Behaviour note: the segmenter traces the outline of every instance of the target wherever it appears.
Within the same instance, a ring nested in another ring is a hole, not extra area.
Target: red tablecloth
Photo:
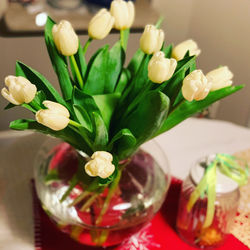
[[[179,238],[175,230],[175,224],[178,207],[178,200],[182,181],[181,181],[173,177],[171,184],[166,200],[161,210],[156,215],[148,226],[147,226],[138,233],[130,238],[118,247],[107,249],[124,250],[160,250],[158,249],[182,250],[197,249],[188,245]],[[35,250],[97,250],[102,248],[91,247],[78,244],[67,235],[59,231],[51,222],[40,206],[37,198],[34,194],[34,209],[35,231]],[[219,250],[228,250],[232,249],[237,250],[246,250],[248,248],[232,235],[229,235],[228,239],[222,247],[216,248]]]

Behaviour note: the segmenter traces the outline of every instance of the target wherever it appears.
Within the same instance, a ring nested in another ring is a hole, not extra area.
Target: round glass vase
[[[132,235],[137,232],[149,222],[160,208],[165,199],[170,183],[169,165],[166,157],[159,146],[153,141],[148,142],[141,146],[130,158],[120,162],[121,169],[119,179],[115,185],[112,184],[97,191],[91,191],[91,186],[79,180],[75,180],[76,173],[84,174],[84,166],[88,160],[88,156],[82,152],[77,151],[67,143],[51,138],[44,143],[37,155],[35,162],[35,171],[34,175],[36,191],[43,208],[47,214],[60,230],[66,233],[73,239],[82,244],[94,246],[101,246],[105,247],[117,245]]]

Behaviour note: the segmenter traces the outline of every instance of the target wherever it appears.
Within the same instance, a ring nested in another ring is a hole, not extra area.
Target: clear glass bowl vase
[[[86,185],[79,180],[75,182],[74,177],[77,172],[87,160],[87,156],[83,153],[76,150],[68,144],[52,138],[47,140],[38,152],[35,163],[35,185],[37,194],[41,202],[43,208],[50,218],[57,226],[60,230],[70,235],[73,239],[82,244],[94,246],[102,246],[104,247],[117,245],[127,238],[137,232],[149,222],[160,208],[165,199],[170,183],[169,165],[166,157],[159,146],[152,140],[146,143],[131,157],[120,163],[124,166],[118,184],[113,191],[110,186],[94,192],[85,189]]]

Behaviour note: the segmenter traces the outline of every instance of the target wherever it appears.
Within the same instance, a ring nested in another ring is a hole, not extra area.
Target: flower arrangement
[[[59,138],[87,154],[89,158],[80,177],[73,182],[75,186],[81,181],[91,182],[91,190],[95,191],[102,187],[110,187],[111,194],[119,181],[123,167],[119,163],[130,156],[145,142],[169,130],[184,120],[215,102],[241,89],[244,86],[232,86],[232,74],[227,67],[221,67],[210,72],[205,76],[201,69],[196,69],[196,57],[201,52],[194,40],[188,40],[174,47],[164,42],[164,32],[160,28],[162,18],[154,25],[147,25],[140,39],[140,47],[126,66],[125,60],[130,28],[134,22],[135,12],[133,2],[126,2],[122,0],[114,0],[111,4],[110,10],[102,9],[93,17],[89,24],[88,29],[89,38],[82,48],[77,35],[68,21],[62,21],[57,25],[49,16],[45,28],[45,41],[52,64],[59,80],[62,96],[58,93],[50,82],[45,77],[35,70],[21,62],[16,61],[16,76],[8,76],[5,80],[6,87],[2,89],[1,94],[10,102],[5,109],[21,106],[31,111],[36,119],[21,119],[10,122],[10,128],[17,130],[33,130]],[[98,49],[87,64],[85,57],[88,48],[93,40],[105,38],[110,32],[113,27],[120,31],[120,38],[110,49],[108,44]],[[105,207],[101,214],[105,214]],[[66,194],[71,191],[72,185]]]

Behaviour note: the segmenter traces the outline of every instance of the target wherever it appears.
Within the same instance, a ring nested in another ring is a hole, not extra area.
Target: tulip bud
[[[98,176],[104,179],[109,177],[114,171],[115,170],[115,166],[112,164],[113,156],[109,152],[103,151],[97,151],[91,156],[91,160],[87,163],[85,165],[85,170],[88,175],[94,177],[94,176]]]
[[[176,59],[178,61],[184,58],[184,57],[188,50],[190,54],[188,55],[192,56],[194,55],[198,56],[201,52],[201,51],[198,47],[197,43],[194,41],[190,39],[181,43],[174,47],[172,53],[172,57]]]
[[[16,105],[20,105],[24,103],[30,103],[34,98],[36,94],[37,90],[36,86],[30,82],[30,81],[25,78],[21,76],[16,77],[14,76],[9,76],[5,78],[5,85],[9,88],[3,88],[1,91],[2,96],[7,99],[11,103]]]
[[[61,104],[46,100],[46,101],[43,102],[43,105],[48,108],[47,109],[43,109],[36,112],[36,118],[37,122],[42,124],[56,131],[64,129],[68,125],[69,121],[69,117],[70,115],[68,110],[62,105]]]
[[[53,27],[52,31],[53,39],[58,51],[63,55],[65,56],[69,56],[73,55],[77,52],[79,44],[78,37],[75,32],[70,22],[66,21],[67,20],[63,20],[57,25],[56,23]]]
[[[121,0],[115,0],[111,2],[110,12],[111,14],[115,19],[114,27],[119,30],[123,30],[131,27],[134,21],[135,14],[134,5],[132,1],[128,1],[128,2]]]
[[[212,86],[211,87],[211,91],[213,91],[229,86],[233,85],[232,84],[233,73],[231,72],[227,66],[222,66],[224,67],[220,67],[211,71],[206,75],[207,79],[211,82]]]
[[[201,70],[195,70],[185,77],[183,81],[182,92],[183,96],[186,100],[191,101],[195,100],[198,101],[204,99],[208,94],[210,90],[211,86],[211,84]]]
[[[176,60],[172,58],[172,59],[165,58],[165,54],[163,52],[159,51],[154,54],[149,62],[148,67],[148,76],[151,81],[155,83],[161,83],[171,78],[174,72],[177,65],[177,64]]]
[[[103,8],[92,18],[88,26],[88,33],[91,38],[100,40],[104,38],[108,35],[111,30],[113,26],[115,21],[114,17],[111,16],[110,12],[106,9]]]
[[[147,54],[152,54],[156,52],[160,51],[161,48],[164,40],[164,35],[165,37],[163,30],[159,29],[158,29],[153,25],[146,25],[146,26],[142,35],[140,39],[140,47],[143,52]]]

